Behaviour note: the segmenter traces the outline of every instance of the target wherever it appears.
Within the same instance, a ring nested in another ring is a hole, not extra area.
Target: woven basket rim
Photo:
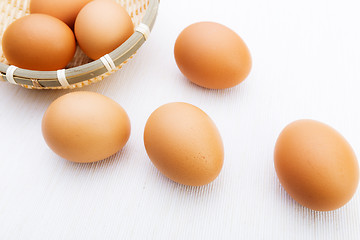
[[[17,68],[13,78],[16,84],[37,88],[53,88],[62,87],[57,75],[57,71],[37,71]],[[100,59],[98,59],[82,65],[65,69],[66,80],[71,85],[83,82],[99,76],[109,71],[108,70]],[[132,56],[141,46],[146,40],[147,36],[141,32],[135,30],[134,33],[121,45],[113,51],[108,54],[113,61],[116,67],[120,66],[124,62]],[[149,2],[144,16],[141,21],[141,24],[145,24],[151,32],[157,16],[159,0],[148,0]],[[6,77],[7,70],[10,66],[0,62],[0,80],[9,81]]]

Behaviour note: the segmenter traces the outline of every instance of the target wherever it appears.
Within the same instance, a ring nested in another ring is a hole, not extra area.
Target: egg
[[[327,211],[338,209],[350,200],[356,191],[359,179],[359,168],[356,156],[353,150],[349,144],[336,130],[325,124],[314,120],[298,120],[286,126],[279,136],[275,145],[274,158],[274,163],[277,175],[282,186],[292,198],[302,205],[314,210]]]
[[[91,92],[74,92],[65,95],[57,99],[49,106],[42,119],[42,131],[45,141],[52,150],[61,157],[73,162],[86,163],[95,162],[109,157],[122,149],[129,139],[131,129],[129,117],[123,108],[117,103],[111,99],[100,94]]]
[[[130,17],[124,8],[115,2],[108,0],[96,0],[86,5],[79,13],[76,20],[74,31],[80,47],[88,57],[94,60],[98,59],[104,55],[109,53],[114,50],[127,40],[134,32],[134,27]]]
[[[73,28],[76,17],[80,10],[88,3],[93,0],[37,0],[30,0],[30,13],[41,13],[50,15],[59,19],[67,24],[71,28]]]
[[[24,69],[46,71],[62,69],[71,61],[75,53],[76,43],[74,35],[70,28],[64,23],[58,19],[48,15],[42,14],[32,14],[23,17],[11,23],[4,33],[2,43],[3,52],[10,65],[11,64]]]
[[[189,26],[182,31],[175,42],[174,53],[176,63],[182,73],[192,82],[202,87],[212,89],[222,89],[234,87],[243,81],[248,75],[251,69],[252,62],[249,50],[244,41],[233,31],[227,27],[218,23],[212,22],[198,22]]]
[[[150,159],[160,172],[175,182],[186,185],[197,186],[208,184],[218,176],[223,166],[224,152],[222,140],[216,126],[207,114],[200,109],[188,103],[176,102],[166,104],[160,107],[153,112],[147,121],[144,132],[144,144],[148,155]]]

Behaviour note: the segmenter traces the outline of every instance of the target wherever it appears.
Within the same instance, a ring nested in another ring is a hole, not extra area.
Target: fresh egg
[[[218,130],[214,123],[207,114],[200,109],[190,104],[178,102],[163,105],[153,112],[147,121],[144,132],[144,142],[147,153],[150,159],[160,172],[175,182],[186,185],[197,186],[208,184],[218,176],[223,166],[224,152],[222,140]]]
[[[100,94],[91,92],[74,92],[65,95],[55,100],[48,108],[43,117],[42,124],[42,131],[45,141],[51,149],[61,157],[73,162],[86,163],[102,160],[114,154],[124,147],[130,135],[130,121],[128,116],[124,109],[117,103],[111,99]]]
[[[30,13],[41,13],[50,15],[59,19],[66,23],[70,28],[73,28],[77,15],[82,8],[88,3],[93,0],[30,0]]]
[[[320,122],[312,120],[298,120],[286,126],[279,136],[276,143],[274,155],[274,163],[277,175],[281,184],[290,196],[300,204],[314,210],[325,211],[335,210],[348,202],[352,197],[356,191],[359,179],[359,168],[356,156],[353,150],[347,141],[335,130],[329,126]]]
[[[199,22],[191,25],[184,29],[177,38],[174,49],[174,54],[177,65],[182,73],[192,82],[205,88],[214,89],[222,89],[234,87],[243,81],[248,75],[251,69],[252,62],[249,50],[244,41],[235,32],[223,25],[212,22]]]
[[[94,60],[98,59],[104,55],[114,50],[127,40],[134,32],[134,27],[130,17],[124,8],[115,2],[110,0],[96,0],[86,5],[79,13],[76,20],[74,31],[80,47],[88,57]]]
[[[2,43],[3,52],[10,65],[11,64],[24,69],[46,71],[62,69],[71,61],[75,53],[76,43],[74,35],[70,28],[64,23],[58,19],[48,15],[42,14],[32,14],[23,17],[11,23],[4,33]]]

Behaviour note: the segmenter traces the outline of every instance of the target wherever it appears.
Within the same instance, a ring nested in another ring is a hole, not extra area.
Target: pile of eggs
[[[4,33],[2,43],[3,52],[10,65],[14,65],[18,67],[31,70],[48,71],[58,70],[65,68],[75,55],[76,41],[84,53],[90,58],[95,60],[112,51],[118,47],[130,37],[134,31],[134,27],[130,17],[124,8],[112,0],[55,0],[51,1],[45,0],[31,0],[30,5],[30,14],[19,19],[10,24]]]
[[[3,37],[3,51],[9,63],[23,68],[35,70],[56,70],[65,67],[75,54],[76,39],[80,47],[91,59],[97,59],[121,45],[134,32],[132,22],[126,11],[113,1],[107,0],[56,0],[50,2],[46,0],[31,0],[31,14],[16,21],[9,26]],[[348,202],[356,191],[359,179],[359,166],[354,152],[350,145],[336,130],[325,124],[312,120],[298,120],[286,126],[277,139],[274,154],[275,170],[284,189],[299,203],[314,210],[327,211],[339,208]],[[162,105],[150,115],[144,129],[144,145],[149,158],[159,171],[172,180],[184,185],[199,186],[212,182],[220,174],[224,160],[224,149],[221,136],[215,124],[205,112],[193,105],[181,102]],[[118,103],[100,94],[88,92],[74,92],[63,96],[54,101],[45,112],[42,123],[42,130],[45,141],[52,150],[60,156],[70,161],[84,163],[100,161],[114,154],[124,147],[130,136],[131,126],[128,115]],[[250,53],[245,43],[235,32],[223,25],[211,22],[199,22],[191,25],[182,31],[175,42],[174,53],[176,62],[180,70],[190,81],[199,86],[210,89],[223,89],[233,87],[241,83],[249,74],[252,64]]]

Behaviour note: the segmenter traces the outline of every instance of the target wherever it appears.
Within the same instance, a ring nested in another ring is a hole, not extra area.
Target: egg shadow
[[[240,102],[247,95],[251,88],[249,82],[253,81],[250,75],[242,82],[235,86],[230,88],[220,89],[212,89],[203,87],[196,84],[192,82],[178,70],[177,76],[174,77],[182,82],[184,91],[189,91],[198,96],[201,95],[205,95],[208,100],[224,103],[222,100],[231,102],[235,100]]]
[[[87,170],[85,171],[90,170],[101,168],[107,168],[115,165],[118,159],[118,154],[120,155],[122,151],[123,150],[119,150],[121,151],[105,159],[99,161],[86,163],[81,163],[68,161],[65,159],[63,159],[69,167],[76,169]]]
[[[262,174],[264,176],[266,176],[266,182],[269,182],[268,188],[264,189],[261,193],[263,198],[271,200],[276,206],[270,210],[268,203],[270,202],[263,201],[261,208],[265,210],[263,211],[271,211],[273,215],[283,219],[285,221],[289,221],[301,224],[302,227],[306,228],[306,230],[315,232],[319,230],[319,228],[324,226],[324,223],[335,229],[340,224],[341,226],[341,217],[343,213],[342,208],[331,211],[321,211],[313,210],[302,205],[296,201],[292,198],[281,184],[276,172],[273,160],[273,156],[267,160],[268,166],[264,167]],[[261,187],[259,185],[259,190]]]
[[[330,211],[320,211],[311,209],[302,205],[293,199],[287,192],[280,183],[277,178],[276,184],[276,188],[279,189],[279,193],[278,198],[280,198],[281,206],[283,201],[290,202],[289,206],[290,205],[295,213],[294,218],[301,218],[305,222],[309,222],[312,224],[308,224],[309,230],[316,231],[317,227],[321,225],[325,222],[326,223],[331,224],[331,226],[336,228],[339,224],[341,213],[344,206],[338,209]]]
[[[200,186],[194,186],[184,185],[176,182],[170,179],[163,174],[152,164],[150,164],[151,172],[156,174],[152,174],[152,176],[156,182],[160,182],[161,185],[165,185],[165,188],[169,195],[173,195],[175,191],[175,193],[182,196],[186,196],[194,199],[198,203],[202,203],[206,201],[210,196],[215,195],[218,190],[222,187],[220,175],[214,180],[208,184]]]
[[[127,147],[125,145],[125,147],[109,157],[102,160],[96,162],[86,163],[82,163],[72,162],[60,157],[58,157],[59,161],[62,161],[62,165],[64,166],[64,170],[70,173],[72,173],[72,176],[81,176],[86,175],[89,173],[100,172],[107,171],[111,169],[115,170],[116,169],[123,164],[129,159],[128,152],[129,152]],[[53,154],[57,156],[54,152]],[[51,151],[50,149],[49,152]]]

